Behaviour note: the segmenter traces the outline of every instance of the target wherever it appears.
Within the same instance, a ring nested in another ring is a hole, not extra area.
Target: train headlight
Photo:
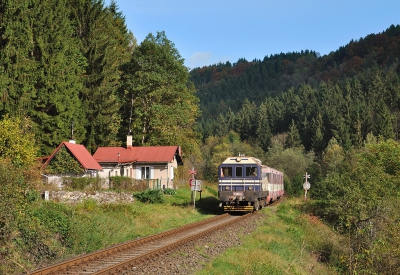
[[[231,188],[229,186],[225,186],[225,190],[229,190]]]
[[[253,186],[249,186],[248,189],[248,190],[252,191],[250,190],[253,190]]]

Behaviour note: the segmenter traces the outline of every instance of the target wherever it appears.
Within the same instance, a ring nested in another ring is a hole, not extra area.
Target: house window
[[[142,175],[142,179],[150,179],[150,167],[142,167],[141,169]]]

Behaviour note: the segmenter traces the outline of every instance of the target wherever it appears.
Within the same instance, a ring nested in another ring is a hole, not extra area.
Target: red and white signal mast
[[[310,175],[306,172],[307,173],[303,176],[305,179],[305,184],[304,182],[303,187],[305,191],[305,200],[307,200],[307,192],[310,188],[311,185],[310,184],[308,181],[308,180],[310,177]]]
[[[189,185],[191,189],[192,193],[193,203],[195,208],[196,192],[196,191],[200,192],[200,201],[201,199],[201,195],[202,189],[201,184],[202,186],[202,181],[200,180],[195,180],[195,176],[197,172],[198,171],[194,170],[194,166],[190,171],[189,169],[189,175],[191,175],[191,177],[189,180]]]

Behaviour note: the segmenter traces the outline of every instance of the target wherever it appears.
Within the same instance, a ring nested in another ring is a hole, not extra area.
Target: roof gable
[[[102,170],[102,168],[99,164],[88,151],[83,145],[77,144],[72,143],[63,141],[53,152],[48,158],[44,164],[44,168],[45,167],[50,163],[53,158],[59,151],[64,145],[68,150],[82,166],[84,169],[89,170]]]

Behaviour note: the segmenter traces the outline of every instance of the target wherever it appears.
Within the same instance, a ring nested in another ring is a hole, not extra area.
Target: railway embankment
[[[234,274],[273,274],[275,273],[260,273],[266,270],[279,271],[277,274],[315,274],[335,274],[333,266],[337,265],[340,253],[340,247],[337,236],[319,220],[303,213],[297,209],[300,201],[287,200],[282,203],[264,208],[249,222],[240,222],[225,230],[221,230],[155,258],[149,263],[125,274],[217,274],[222,271]],[[165,231],[215,216],[221,213],[217,206],[217,200],[210,188],[204,188],[201,199],[197,196],[196,206],[192,205],[190,188],[180,188],[175,195],[164,196],[164,203],[143,203],[138,200],[133,203],[110,203],[100,204],[91,199],[81,203],[71,204],[54,201],[39,201],[35,207],[34,215],[42,221],[42,238],[24,247],[21,253],[15,253],[20,267],[15,273],[9,272],[4,274],[20,274],[61,261],[131,240]]]

